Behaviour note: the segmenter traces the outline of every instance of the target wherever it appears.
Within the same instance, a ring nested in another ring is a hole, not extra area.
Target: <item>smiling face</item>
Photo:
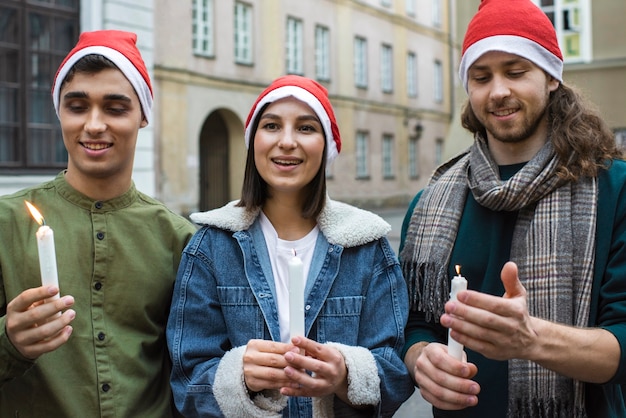
[[[292,97],[287,97],[271,103],[260,116],[258,127],[254,136],[254,161],[259,174],[267,184],[269,196],[274,197],[285,195],[295,196],[302,201],[306,195],[306,188],[319,171],[324,157],[325,139],[322,126],[315,112],[305,103]]]
[[[559,82],[530,61],[513,54],[493,51],[484,54],[472,64],[468,72],[468,91],[470,105],[477,118],[486,128],[489,144],[498,142],[510,144],[528,142],[543,144],[547,136],[547,109],[550,93],[558,88]]]
[[[141,106],[134,89],[120,70],[108,68],[93,74],[77,72],[69,81],[65,82],[60,92],[60,102],[59,115],[64,143],[69,155],[66,179],[73,187],[86,194],[95,184],[119,187],[120,194],[126,191],[130,185],[136,142],[139,129],[147,124],[142,115]]]

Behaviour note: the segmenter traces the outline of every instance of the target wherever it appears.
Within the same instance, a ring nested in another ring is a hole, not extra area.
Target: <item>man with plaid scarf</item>
[[[529,0],[483,0],[466,33],[459,74],[470,99],[462,112],[462,125],[476,136],[473,146],[436,169],[428,185],[413,200],[404,221],[400,258],[410,294],[411,307],[404,360],[424,398],[433,405],[434,417],[626,417],[626,408],[620,385],[626,380],[626,272],[626,167],[609,128],[572,88],[562,84],[563,59],[551,21]],[[459,292],[455,301],[448,301],[455,265],[460,265],[470,290]],[[449,328],[451,337],[466,348],[461,361],[448,354],[446,343]]]

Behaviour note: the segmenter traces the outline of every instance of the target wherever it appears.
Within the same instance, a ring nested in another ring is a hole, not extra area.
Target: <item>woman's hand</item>
[[[347,398],[347,370],[343,356],[337,349],[303,337],[295,337],[291,339],[294,346],[284,354],[284,359],[287,364],[284,370],[285,375],[290,379],[289,384],[281,387],[281,394],[288,396],[320,397],[331,394],[335,394],[346,403],[350,403]],[[309,375],[306,371],[313,372]]]

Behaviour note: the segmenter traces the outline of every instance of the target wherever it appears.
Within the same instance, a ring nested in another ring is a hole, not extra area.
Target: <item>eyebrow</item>
[[[307,114],[305,115],[301,115],[296,118],[299,120],[308,120],[320,123],[322,122],[319,119],[316,115],[311,115]],[[282,118],[278,115],[270,113],[266,113],[262,115],[260,119],[266,119],[264,118],[271,119],[280,119]]]
[[[66,93],[63,97],[65,100],[70,99],[85,99],[90,97],[86,92],[82,91],[73,91]],[[131,102],[131,98],[125,95],[121,94],[114,94],[113,93],[104,95],[104,100],[115,101]]]
[[[519,64],[523,64],[530,63],[530,61],[526,59],[520,57],[518,58],[512,58],[503,62],[497,66],[505,67],[508,67]],[[474,70],[483,70],[488,69],[492,67],[492,65],[486,65],[474,64],[470,67],[469,71]]]

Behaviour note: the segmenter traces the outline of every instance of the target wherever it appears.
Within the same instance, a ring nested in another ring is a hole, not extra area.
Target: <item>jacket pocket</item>
[[[265,332],[266,328],[262,312],[257,302],[254,294],[249,287],[223,286],[217,286],[218,296],[226,325],[231,342],[234,347],[247,344],[250,339],[269,339]]]
[[[327,342],[331,341],[351,345],[357,345],[359,333],[361,311],[365,298],[361,296],[351,296],[347,297],[333,297],[326,300],[318,318],[318,336],[320,342]]]

